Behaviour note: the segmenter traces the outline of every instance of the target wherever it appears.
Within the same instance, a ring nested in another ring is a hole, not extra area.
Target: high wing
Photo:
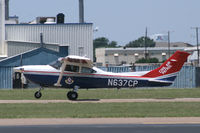
[[[189,55],[190,54],[185,52],[177,51],[167,60],[158,68],[151,71],[137,72],[122,73],[118,73],[106,72],[100,69],[93,66],[93,62],[89,59],[84,57],[76,56],[68,56],[60,59],[53,64],[49,65],[38,65],[24,66],[15,68],[15,71],[21,71],[27,79],[41,86],[61,87],[68,88],[73,88],[73,91],[70,91],[67,95],[69,99],[74,100],[79,96],[76,91],[80,88],[122,88],[126,87],[130,88],[137,87],[148,87],[167,86],[171,85],[174,81],[178,73],[181,69],[184,63]],[[38,99],[37,95],[34,96]],[[37,92],[40,93],[40,90]]]

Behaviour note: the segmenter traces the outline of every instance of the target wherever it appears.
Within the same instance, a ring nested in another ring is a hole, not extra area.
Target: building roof
[[[144,47],[132,48],[127,48],[121,47],[119,48],[105,48],[106,51],[116,51],[120,50],[118,51],[124,50],[139,51],[143,51],[146,49]],[[147,50],[153,50],[151,51],[156,50],[156,51],[159,50],[168,50],[168,47],[147,47]],[[183,50],[187,47],[170,47],[170,50]]]
[[[56,24],[52,23],[54,24],[30,24],[26,23],[23,23],[19,24],[6,24],[6,26],[8,26],[12,25],[12,26],[14,25],[19,26],[20,25],[25,26],[23,25],[28,26],[39,25],[37,26],[41,25],[45,26],[46,25],[93,25],[93,23],[68,23],[60,24],[54,23]]]
[[[4,59],[0,61],[0,66],[10,66],[14,67],[24,65],[42,65],[49,64],[49,63],[54,61],[58,59],[59,57],[63,56],[63,54],[58,52],[41,47],[39,48],[37,48],[24,53],[20,54]],[[67,56],[67,52],[66,55],[64,56]]]
[[[193,45],[188,43],[182,42],[171,42],[170,45],[170,47],[193,47]],[[155,48],[156,47],[168,47],[168,42],[156,42]]]

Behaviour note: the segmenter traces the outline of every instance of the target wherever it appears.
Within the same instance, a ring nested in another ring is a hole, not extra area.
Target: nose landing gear
[[[37,91],[36,91],[34,95],[36,99],[40,99],[42,96],[41,90],[44,88],[40,87],[41,88]]]

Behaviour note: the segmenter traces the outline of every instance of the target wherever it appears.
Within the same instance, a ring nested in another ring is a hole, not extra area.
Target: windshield
[[[61,65],[62,65],[60,61],[56,60],[58,61],[55,61],[49,64],[51,66],[55,68],[56,69],[60,69]]]

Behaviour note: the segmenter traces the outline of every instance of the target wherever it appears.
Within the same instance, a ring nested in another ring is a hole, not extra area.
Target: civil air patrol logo
[[[70,85],[74,83],[74,79],[73,81],[69,76],[67,79],[66,77],[65,83]]]

